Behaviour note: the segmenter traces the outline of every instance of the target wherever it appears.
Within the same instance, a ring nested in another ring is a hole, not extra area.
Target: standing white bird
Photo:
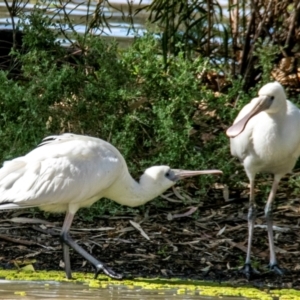
[[[248,224],[249,230],[247,255],[243,271],[248,278],[254,273],[258,272],[251,267],[251,247],[253,235],[254,224],[256,216],[256,205],[254,197],[254,183],[256,173],[261,172],[273,173],[274,177],[273,183],[265,208],[265,214],[267,225],[270,253],[270,269],[279,274],[284,274],[283,270],[278,266],[274,246],[272,212],[272,205],[279,182],[283,176],[292,170],[300,154],[300,111],[294,104],[287,100],[283,87],[277,82],[273,82],[265,85],[259,90],[258,97],[253,99],[249,104],[245,105],[238,115],[233,124],[226,132],[230,139],[231,154],[239,158],[243,164],[246,173],[250,182],[250,201],[248,215]]]
[[[156,166],[146,169],[139,182],[135,181],[130,175],[124,158],[116,148],[106,141],[96,138],[72,134],[65,134],[58,136],[51,136],[44,139],[41,145],[26,155],[6,162],[0,170],[0,209],[10,209],[34,207],[38,207],[43,210],[53,212],[66,212],[66,214],[61,233],[66,276],[71,279],[71,269],[69,253],[70,246],[95,267],[95,279],[101,270],[110,277],[119,279],[123,276],[116,273],[103,263],[92,256],[76,243],[70,236],[69,232],[75,213],[82,207],[88,207],[101,198],[105,197],[124,205],[133,207],[142,205],[161,194],[176,183],[181,178],[205,174],[222,174],[219,170],[196,171],[174,170],[167,166]]]

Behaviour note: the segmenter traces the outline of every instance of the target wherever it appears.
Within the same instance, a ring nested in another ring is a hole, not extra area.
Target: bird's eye
[[[172,169],[170,169],[165,172],[165,177],[169,180],[174,181],[175,176],[176,177]]]
[[[276,97],[272,96],[269,98],[273,101],[275,98]]]
[[[172,176],[172,172],[173,171],[169,170],[165,173],[165,175],[169,180]]]

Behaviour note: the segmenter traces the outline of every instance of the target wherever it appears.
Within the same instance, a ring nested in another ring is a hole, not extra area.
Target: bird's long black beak
[[[219,175],[224,173],[220,170],[199,170],[193,171],[187,170],[173,169],[172,171],[174,172],[175,176],[174,181],[177,181],[184,178],[196,176],[201,175],[214,174]]]

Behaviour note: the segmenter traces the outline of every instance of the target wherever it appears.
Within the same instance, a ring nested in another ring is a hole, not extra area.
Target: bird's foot
[[[252,276],[258,275],[261,273],[250,265],[252,264],[248,264],[248,263],[244,265],[243,268],[240,269],[240,272],[245,275],[248,280],[250,280]]]
[[[283,275],[288,271],[285,269],[280,268],[277,264],[270,264],[269,267],[271,271],[278,275],[284,276]]]
[[[123,277],[122,275],[115,272],[110,268],[108,267],[104,264],[99,264],[95,266],[95,277],[93,278],[97,279],[98,276],[101,271],[102,271],[108,276],[114,279],[122,279]]]

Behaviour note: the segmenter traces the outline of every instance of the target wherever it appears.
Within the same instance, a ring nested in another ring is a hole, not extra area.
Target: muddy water
[[[169,300],[174,299],[183,300],[191,300],[195,299],[202,300],[210,300],[221,299],[207,296],[200,296],[198,291],[193,296],[191,292],[173,289],[168,289],[150,290],[138,288],[129,288],[124,285],[109,285],[104,288],[92,288],[82,284],[56,282],[52,281],[45,282],[31,281],[12,281],[2,280],[0,283],[0,299],[11,300],[19,299],[24,300],[34,300],[53,299],[57,300],[64,299],[80,299],[84,300],[88,299],[107,300]],[[247,298],[231,297],[222,297],[222,300],[244,300]]]

